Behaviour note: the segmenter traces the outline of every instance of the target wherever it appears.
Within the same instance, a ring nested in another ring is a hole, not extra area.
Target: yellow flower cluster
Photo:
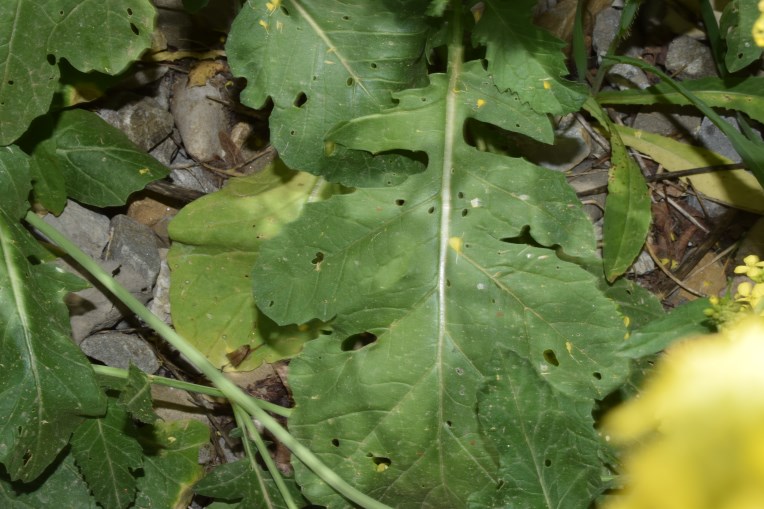
[[[760,47],[764,47],[764,0],[763,0],[758,3],[758,8],[761,13],[759,17],[754,23],[752,30],[752,34],[755,44]]]
[[[764,315],[762,296],[764,298],[764,263],[757,255],[750,255],[743,259],[744,265],[739,266],[734,269],[735,274],[744,275],[751,280],[739,284],[733,299],[726,297],[710,297],[709,301],[712,306],[704,312],[710,318],[721,328],[728,327],[739,319],[752,313]]]
[[[605,505],[606,509],[760,509],[764,507],[764,349],[764,317],[750,315],[718,334],[684,341],[670,348],[658,364],[639,397],[625,403],[606,416],[602,431],[607,439],[619,444],[632,444],[624,459],[626,486],[622,492],[609,498]]]

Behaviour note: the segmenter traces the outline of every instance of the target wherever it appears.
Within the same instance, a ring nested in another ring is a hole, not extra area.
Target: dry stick
[[[645,247],[649,255],[653,260],[658,268],[677,285],[686,291],[701,298],[706,297],[706,295],[687,286],[668,269],[658,258],[649,242],[645,242]]]
[[[663,173],[645,176],[645,180],[649,183],[675,179],[690,176],[720,171],[728,171],[741,169],[745,169],[744,163],[734,163],[736,164],[716,165]],[[597,187],[576,193],[578,197],[590,196],[607,192],[607,185]]]

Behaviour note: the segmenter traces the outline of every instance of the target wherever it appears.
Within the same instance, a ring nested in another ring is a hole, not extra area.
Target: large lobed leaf
[[[70,339],[68,312],[63,302],[66,293],[83,287],[81,281],[46,263],[32,264],[31,260],[42,258],[34,241],[18,222],[26,208],[26,198],[28,191],[28,160],[17,148],[2,148],[0,152],[0,358],[3,368],[0,384],[0,459],[12,480],[32,481],[43,472],[67,443],[70,435],[84,417],[102,414],[105,410],[105,401],[86,358]]]
[[[44,2],[33,0],[5,0],[0,3],[0,73],[4,77],[0,82],[0,106],[4,112],[0,119],[0,145],[8,145],[23,133],[34,118],[46,112],[49,108],[59,74],[57,60],[64,58],[80,71],[87,72],[93,70],[113,74],[121,72],[150,45],[156,11],[149,0],[51,0]]]
[[[470,494],[499,483],[497,454],[493,446],[484,441],[475,411],[484,377],[491,375],[494,344],[503,345],[534,368],[527,395],[548,386],[556,394],[586,400],[602,397],[621,383],[627,372],[627,361],[613,356],[626,331],[614,304],[599,291],[595,277],[564,257],[592,257],[595,246],[592,228],[563,176],[514,158],[479,152],[466,144],[462,133],[468,117],[551,142],[552,133],[545,115],[534,111],[512,92],[501,92],[479,62],[462,63],[460,45],[452,43],[448,75],[431,75],[428,87],[396,93],[397,107],[341,124],[327,135],[336,144],[375,153],[398,149],[426,152],[429,169],[394,188],[368,188],[307,206],[301,218],[285,227],[282,234],[263,246],[253,275],[257,305],[279,323],[302,323],[315,318],[333,320],[334,334],[310,342],[290,366],[290,382],[297,405],[289,429],[342,476],[367,493],[395,507],[464,507]],[[335,507],[345,504],[299,464],[296,475],[312,502]],[[556,430],[538,435],[539,446],[557,443]],[[583,460],[562,461],[550,468],[566,471]],[[564,418],[581,423],[585,416],[573,411]],[[371,337],[375,342],[359,349],[353,348]],[[531,414],[541,410],[524,401]]]
[[[242,102],[254,108],[262,108],[269,97],[273,100],[270,140],[288,166],[320,175],[347,185],[365,185],[369,183],[398,183],[408,174],[422,170],[422,165],[396,154],[373,158],[363,153],[325,146],[324,136],[336,123],[394,106],[389,93],[423,82],[426,73],[425,42],[430,27],[423,13],[428,2],[405,0],[370,2],[364,0],[319,2],[288,0],[269,2],[249,0],[235,20],[225,47],[234,74],[247,77],[248,84],[241,96]]]

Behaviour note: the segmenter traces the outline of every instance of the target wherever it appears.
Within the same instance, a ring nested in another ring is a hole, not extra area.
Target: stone
[[[680,136],[684,138],[691,138],[695,136],[700,126],[701,118],[697,115],[688,115],[658,111],[646,111],[637,113],[632,126],[634,129],[638,129],[668,137],[673,137]]]
[[[705,116],[701,123],[697,136],[702,146],[727,158],[734,162],[740,162],[741,158],[729,140],[715,124]],[[739,131],[739,126],[737,121],[734,117],[728,116],[721,117]]]
[[[591,151],[591,137],[582,124],[575,120],[574,115],[564,118],[555,132],[554,148],[550,151],[550,146],[546,144],[529,142],[523,146],[523,156],[534,163],[552,170],[563,172],[571,169],[588,157]]]
[[[606,76],[609,83],[622,90],[638,88],[643,89],[648,88],[651,84],[645,73],[637,67],[632,65],[619,63],[612,66],[607,72]]]
[[[138,336],[121,332],[109,331],[88,336],[80,343],[80,347],[87,356],[102,362],[108,366],[127,369],[131,363],[148,374],[153,374],[159,369],[160,365],[151,346]]]
[[[229,127],[229,114],[227,106],[213,99],[226,101],[220,90],[225,86],[225,76],[217,75],[211,78],[202,86],[190,86],[187,76],[178,78],[173,87],[173,95],[171,103],[171,110],[182,139],[187,154],[199,162],[210,162],[224,157],[224,151],[217,132],[227,132]]]
[[[717,76],[716,69],[711,51],[709,47],[693,38],[685,35],[676,38],[669,44],[666,56],[665,65],[668,71],[682,79],[695,79],[705,77]]]
[[[109,218],[84,207],[73,201],[69,200],[62,214],[58,216],[51,214],[44,216],[43,220],[65,235],[90,257],[94,259],[99,259],[109,239]]]
[[[117,94],[114,99],[110,101],[108,106],[97,111],[102,118],[125,133],[130,140],[138,147],[148,152],[158,145],[170,135],[173,129],[174,120],[170,112],[163,108],[153,99],[149,97],[143,97],[127,93]]]
[[[121,266],[129,268],[142,277],[145,283],[143,287],[148,290],[152,288],[159,272],[161,263],[155,234],[150,228],[124,215],[116,215],[111,222],[111,239],[104,254],[104,259],[108,261],[117,261]]]
[[[620,23],[621,11],[612,7],[602,10],[596,17],[592,37],[592,45],[599,59],[607,53],[609,47],[616,35]]]

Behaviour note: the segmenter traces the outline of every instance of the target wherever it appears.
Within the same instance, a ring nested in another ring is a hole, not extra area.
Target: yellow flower
[[[751,316],[741,320],[721,333],[683,342],[669,349],[646,384],[641,395],[611,412],[604,421],[602,432],[615,443],[634,444],[627,453],[624,463],[627,485],[622,493],[612,498],[606,507],[610,509],[750,509],[764,507],[764,354],[764,318]]]
[[[753,26],[752,33],[753,38],[756,45],[760,47],[764,47],[764,0],[763,0],[758,3],[758,8],[761,13],[760,17],[756,20]]]

